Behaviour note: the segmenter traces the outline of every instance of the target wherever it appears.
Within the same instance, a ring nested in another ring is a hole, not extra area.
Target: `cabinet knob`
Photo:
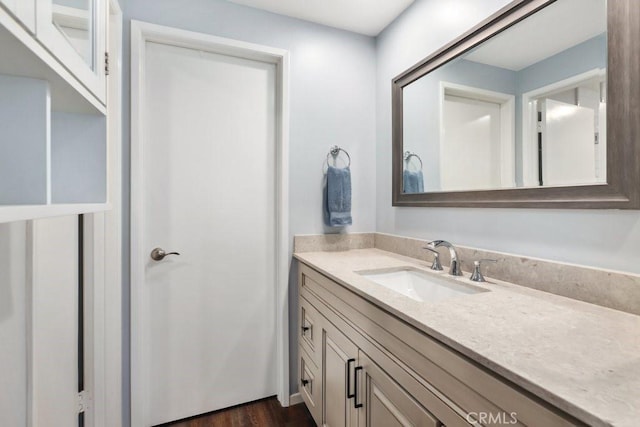
[[[301,382],[303,387],[307,385],[307,383],[308,385],[310,381],[305,379],[302,379]]]

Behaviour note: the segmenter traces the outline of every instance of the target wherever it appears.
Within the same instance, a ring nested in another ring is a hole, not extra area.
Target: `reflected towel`
[[[329,165],[326,176],[325,197],[325,219],[326,225],[334,227],[342,227],[352,224],[351,207],[351,176],[349,168],[336,168]]]
[[[423,174],[421,170],[415,172],[404,169],[403,174],[403,193],[424,193],[424,183]]]

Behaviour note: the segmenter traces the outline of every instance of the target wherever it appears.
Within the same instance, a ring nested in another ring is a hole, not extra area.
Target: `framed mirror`
[[[640,5],[634,0],[517,0],[468,32],[393,79],[393,206],[429,206],[640,209]]]

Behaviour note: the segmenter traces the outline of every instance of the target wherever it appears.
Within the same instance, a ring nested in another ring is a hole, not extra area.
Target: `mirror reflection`
[[[53,0],[53,23],[71,45],[91,68],[94,69],[94,46],[92,26],[93,24],[93,6],[94,0]]]
[[[559,0],[403,88],[403,192],[409,193],[480,190],[522,187],[589,185],[606,182],[606,69],[607,63],[606,0]]]

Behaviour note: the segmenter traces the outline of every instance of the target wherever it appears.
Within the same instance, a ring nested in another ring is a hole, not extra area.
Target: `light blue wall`
[[[47,138],[47,130],[50,119],[50,113],[47,100],[50,95],[48,82],[44,80],[5,75],[0,75],[0,205],[47,204]]]
[[[371,231],[375,229],[375,167],[376,163],[375,138],[375,39],[218,0],[190,0],[177,2],[173,0],[125,0],[123,4],[125,24],[124,59],[125,80],[123,110],[125,119],[123,145],[125,175],[123,180],[124,214],[124,244],[123,258],[125,275],[124,284],[124,325],[129,325],[129,214],[130,161],[129,156],[129,71],[130,20],[134,19],[256,43],[289,50],[291,55],[290,84],[290,235],[335,232],[323,226],[321,204],[322,166],[330,145],[337,144],[348,150],[352,158],[353,188],[353,225],[348,231]],[[291,305],[291,390],[296,391],[297,323],[297,306]],[[123,351],[125,359],[125,406],[128,411],[129,393],[129,338],[126,330],[124,340]],[[292,301],[296,301],[294,281],[296,272],[292,271],[290,283]],[[126,426],[129,416],[127,411],[124,415]]]
[[[606,33],[592,38],[521,70],[517,74],[517,78],[518,92],[521,94],[592,70],[598,68],[606,68],[607,64],[607,40]]]
[[[52,203],[106,203],[107,180],[106,123],[106,117],[99,115],[53,112],[51,122],[51,149]]]
[[[377,106],[377,231],[421,238],[442,238],[458,244],[598,267],[640,273],[638,258],[640,251],[640,212],[602,210],[473,209],[453,208],[393,208],[391,202],[391,79],[502,7],[508,4],[509,0],[452,0],[445,2],[437,0],[418,0],[378,37]]]

